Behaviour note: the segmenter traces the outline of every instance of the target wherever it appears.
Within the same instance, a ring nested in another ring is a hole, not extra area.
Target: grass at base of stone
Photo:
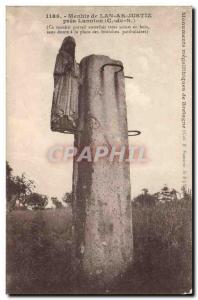
[[[159,204],[153,207],[133,206],[134,259],[132,264],[124,275],[116,280],[109,286],[100,289],[96,284],[92,284],[85,282],[81,278],[81,282],[72,283],[71,262],[71,224],[72,218],[70,209],[63,209],[36,211],[13,211],[7,214],[7,293],[12,294],[179,294],[188,293],[192,287],[192,239],[191,202],[188,200],[182,200],[171,203]]]

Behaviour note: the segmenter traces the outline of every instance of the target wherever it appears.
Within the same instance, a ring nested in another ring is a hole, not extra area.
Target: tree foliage
[[[32,207],[34,209],[44,209],[48,203],[48,199],[47,196],[39,194],[40,193],[33,192],[35,193],[29,194],[31,195],[26,196],[24,204],[25,205]]]
[[[73,193],[72,192],[70,193],[66,192],[63,197],[62,200],[64,202],[67,204],[71,205],[73,200]]]
[[[51,199],[53,204],[54,204],[57,209],[63,208],[63,203],[62,205],[61,201],[59,201],[57,197],[52,197]]]
[[[28,179],[24,173],[20,176],[14,176],[12,172],[13,170],[10,166],[8,162],[6,160],[6,186],[7,206],[8,210],[13,210],[16,206],[16,201],[18,201],[20,206],[20,207],[25,208],[29,206],[30,206],[34,209],[41,209],[45,207],[47,205],[48,201],[47,197],[38,193],[34,192],[35,186],[34,181]]]
[[[141,205],[142,206],[154,206],[156,203],[156,197],[153,195],[149,194],[148,189],[143,189],[143,194],[141,194],[134,198],[134,203],[137,204]]]
[[[160,189],[160,191],[153,194],[150,194],[147,188],[142,189],[142,193],[133,199],[134,204],[140,205],[143,206],[153,206],[161,202],[163,203],[176,201],[182,198],[180,193],[175,189],[174,188],[170,189],[166,184]],[[183,187],[182,186],[183,198],[183,199],[187,200],[191,199],[191,192],[189,189],[188,191]]]

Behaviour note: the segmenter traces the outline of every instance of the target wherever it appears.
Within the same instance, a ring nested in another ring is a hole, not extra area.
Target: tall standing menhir
[[[73,169],[73,264],[78,272],[90,280],[96,281],[102,285],[112,281],[116,277],[125,272],[132,260],[133,248],[131,203],[130,188],[130,177],[129,162],[114,160],[110,163],[106,157],[96,162],[89,162],[85,160],[78,162],[74,158]],[[79,150],[88,145],[93,149],[101,145],[109,147],[115,145],[128,147],[128,134],[124,76],[122,63],[103,55],[91,55],[82,59],[79,65],[75,62],[75,40],[71,37],[66,37],[64,40],[57,56],[54,74],[54,92],[51,117],[51,127],[53,131],[69,133],[74,133],[74,144]]]

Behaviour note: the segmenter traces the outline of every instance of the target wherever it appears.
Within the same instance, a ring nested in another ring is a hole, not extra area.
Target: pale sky
[[[134,12],[152,12],[152,19],[145,23],[151,27],[151,31],[148,35],[128,34],[123,36],[114,34],[101,34],[73,35],[76,41],[76,59],[78,63],[85,56],[92,54],[102,54],[123,62],[125,74],[133,76],[133,80],[126,79],[126,98],[128,114],[128,129],[138,129],[143,133],[139,136],[130,138],[129,143],[135,145],[144,145],[148,153],[148,162],[143,164],[131,165],[131,184],[132,196],[136,195],[146,186],[151,193],[157,191],[165,184],[180,190],[182,183],[181,113],[181,8],[162,8],[134,7],[129,9]],[[47,23],[44,14],[56,11],[62,13],[63,8],[37,7],[8,8],[7,15],[7,159],[14,170],[15,175],[25,172],[28,178],[33,179],[36,183],[38,191],[49,196],[57,196],[61,198],[64,193],[71,191],[72,177],[72,161],[63,163],[55,164],[47,159],[48,148],[57,144],[66,145],[73,145],[73,136],[50,131],[50,115],[53,91],[53,72],[56,56],[65,35],[47,35],[45,31]],[[104,12],[104,8],[82,8],[78,10],[89,12],[95,10]],[[75,12],[75,7],[65,7],[63,12]],[[190,10],[182,8],[188,12],[186,23],[190,24]],[[188,108],[189,112],[191,103],[189,83]],[[188,178],[188,184],[190,187],[191,177],[191,171],[189,167]],[[188,148],[190,153],[190,127],[189,123]],[[190,57],[188,57],[188,67],[190,71]],[[188,153],[188,162],[190,165],[190,155]],[[188,31],[187,38],[192,34]],[[111,7],[105,10],[111,12]],[[116,8],[121,11],[126,8]],[[190,119],[190,114],[186,117]]]

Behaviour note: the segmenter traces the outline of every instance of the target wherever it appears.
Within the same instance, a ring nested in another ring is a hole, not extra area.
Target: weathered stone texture
[[[89,279],[101,278],[107,282],[118,275],[124,272],[132,259],[133,246],[132,231],[132,219],[130,189],[130,176],[129,163],[116,160],[109,162],[109,158],[102,158],[96,162],[89,162],[85,161],[79,162],[74,161],[73,189],[74,193],[73,214],[74,212],[74,229],[75,255],[77,259],[77,263]],[[111,63],[122,65],[120,61],[115,61],[106,56],[98,55],[91,55],[83,59],[80,64],[81,81],[79,92],[79,132],[75,134],[75,144],[80,149],[86,146],[91,146],[93,150],[95,147],[104,145],[109,147],[117,145],[118,149],[122,146],[128,146],[127,119],[125,96],[124,76],[123,71],[117,72],[121,68],[114,66],[106,66],[103,72],[101,69],[104,64]]]

